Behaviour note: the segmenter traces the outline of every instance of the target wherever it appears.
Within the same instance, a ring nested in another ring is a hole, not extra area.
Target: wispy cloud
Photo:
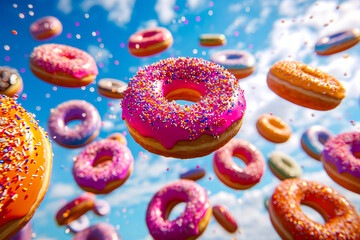
[[[176,14],[174,10],[175,5],[176,1],[174,0],[157,0],[156,4],[155,5],[155,10],[158,16],[160,22],[165,25],[170,23],[173,18],[175,18]]]

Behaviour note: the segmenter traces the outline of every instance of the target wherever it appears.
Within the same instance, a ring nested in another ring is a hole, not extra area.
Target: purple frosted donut
[[[121,237],[113,226],[107,223],[99,223],[97,224],[92,226],[80,232],[79,232],[74,236],[73,240],[121,240]]]
[[[82,231],[90,226],[90,221],[87,215],[83,215],[67,224],[67,227],[72,233],[76,233]]]
[[[195,181],[200,179],[204,177],[206,173],[206,172],[204,168],[195,168],[181,174],[180,177],[182,179],[187,179]]]
[[[328,138],[333,135],[331,132],[324,127],[319,125],[315,125],[313,126],[312,126],[304,132],[301,138],[301,145],[305,152],[310,156],[315,159],[320,161],[320,155],[324,148],[324,145]]]
[[[55,142],[62,146],[69,148],[77,148],[83,146],[87,144],[97,137],[99,133],[101,125],[101,119],[99,113],[95,107],[89,103],[83,100],[71,100],[59,104],[56,108],[52,110],[48,122],[48,132]],[[82,122],[73,128],[66,126],[66,124],[73,120],[79,120]]]
[[[98,199],[94,201],[94,207],[93,209],[94,213],[98,215],[99,216],[105,216],[109,214],[111,209],[110,205],[106,200]]]
[[[360,42],[360,33],[358,29],[350,29],[344,31],[338,32],[334,34],[320,38],[316,44],[315,47],[315,52],[319,55],[331,55],[348,49]]]
[[[123,184],[131,174],[133,167],[134,160],[130,150],[118,141],[107,139],[106,139],[93,143],[87,146],[79,155],[74,158],[73,173],[75,180],[80,187],[86,191],[98,194],[107,194]]]
[[[192,180],[178,180],[167,185],[155,194],[148,206],[146,216],[146,222],[150,233],[154,239],[161,240],[167,240],[174,239],[178,240],[185,239],[195,239],[204,231],[210,219],[212,212],[209,200],[208,201],[206,190]],[[172,221],[169,221],[168,218],[173,207],[180,202],[185,202],[186,204],[185,210],[179,217]]]

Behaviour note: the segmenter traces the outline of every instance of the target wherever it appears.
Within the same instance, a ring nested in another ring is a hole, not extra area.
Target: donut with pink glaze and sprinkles
[[[59,44],[44,44],[34,48],[34,49],[30,55],[30,68],[34,75],[40,79],[51,84],[66,87],[70,87],[72,88],[85,86],[89,84],[95,79],[98,74],[98,69],[95,61],[92,56],[80,49],[65,45]]]
[[[146,214],[146,222],[150,233],[155,240],[186,240],[195,239],[201,235],[206,228],[212,214],[212,209],[205,189],[191,180],[186,180],[185,179],[169,183],[154,195],[148,206]],[[171,211],[176,204],[181,202],[185,202],[186,204],[185,210],[174,220],[170,221],[169,218]]]
[[[76,182],[83,190],[97,194],[106,194],[111,192],[123,184],[129,177],[133,169],[134,160],[131,151],[123,144],[118,141],[107,139],[102,140],[89,144],[81,153],[74,158],[73,173]]]
[[[215,152],[213,159],[213,165],[214,171],[218,178],[226,185],[234,189],[241,190],[250,188],[256,184],[259,183],[265,171],[265,161],[263,156],[261,152],[252,144],[244,140],[238,139],[232,139],[229,143]],[[246,163],[246,167],[241,168],[232,160],[233,156],[241,159]]]
[[[48,124],[48,130],[50,135],[55,142],[64,147],[71,148],[78,148],[83,146],[91,142],[95,138],[99,135],[100,130],[101,126],[101,119],[99,113],[95,107],[91,104],[83,100],[70,100],[60,104],[54,109],[52,109],[49,117]],[[68,123],[73,120],[80,120],[81,123],[72,128],[67,126],[67,122]]]
[[[30,33],[33,38],[37,40],[48,40],[57,36],[61,34],[63,29],[62,22],[61,24],[60,20],[55,17],[51,16],[47,16],[37,20],[30,25]]]
[[[324,168],[329,176],[336,182],[340,185],[349,190],[360,194],[360,159],[359,161],[360,153],[360,132],[350,132],[346,133],[340,134],[334,137],[330,137],[325,143],[324,148],[321,155],[321,160],[323,163]]]
[[[185,158],[193,158],[208,155],[224,145],[238,133],[242,123],[246,106],[244,94],[240,87],[239,82],[233,75],[221,66],[202,59],[181,57],[162,60],[141,70],[131,79],[125,92],[122,104],[122,117],[125,121],[129,132],[140,145],[150,152],[168,157]],[[174,100],[185,100],[195,102],[190,105],[180,105]]]

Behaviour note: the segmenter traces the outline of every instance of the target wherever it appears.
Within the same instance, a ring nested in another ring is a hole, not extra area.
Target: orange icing
[[[47,151],[50,147],[49,142],[44,131],[39,127],[33,116],[16,103],[14,99],[9,98],[0,95],[0,171],[1,175],[0,180],[0,226],[12,220],[20,218],[28,214],[29,211],[37,199],[45,178],[46,166],[46,161],[52,161],[44,158],[49,155]]]
[[[291,84],[309,90],[313,91],[317,93],[325,94],[342,100],[345,96],[345,89],[342,85],[337,79],[317,68],[299,62],[293,61],[278,61],[270,68],[270,72],[277,77],[282,80],[286,81]]]

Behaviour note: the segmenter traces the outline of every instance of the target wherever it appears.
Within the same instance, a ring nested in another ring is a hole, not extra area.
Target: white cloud
[[[190,10],[201,10],[199,9],[205,5],[205,1],[203,0],[187,0],[187,2],[189,6]]]
[[[73,9],[72,6],[72,0],[59,0],[57,7],[59,10],[66,14],[69,14],[72,10]]]
[[[150,20],[143,22],[141,24],[137,30],[137,31],[141,31],[141,30],[154,28],[158,26],[158,21],[154,19],[150,19]]]
[[[50,198],[64,198],[69,197],[75,195],[77,189],[75,188],[74,184],[71,184],[58,182],[53,184],[52,183],[51,189],[49,195]]]
[[[226,28],[225,33],[228,35],[232,35],[234,31],[235,30],[240,27],[244,26],[247,21],[247,18],[244,16],[239,16]]]
[[[101,48],[97,46],[93,45],[90,45],[87,50],[89,54],[93,56],[96,62],[100,62],[107,63],[109,62],[109,59],[111,55],[109,51],[110,50],[104,49],[106,48]]]
[[[297,8],[296,1],[292,0],[283,0],[280,5],[279,8],[279,14],[284,15],[289,17],[294,16],[297,14],[299,9]]]
[[[172,19],[176,16],[174,9],[176,1],[174,0],[157,0],[157,1],[155,5],[155,10],[158,16],[160,22],[165,25],[170,23]]]

